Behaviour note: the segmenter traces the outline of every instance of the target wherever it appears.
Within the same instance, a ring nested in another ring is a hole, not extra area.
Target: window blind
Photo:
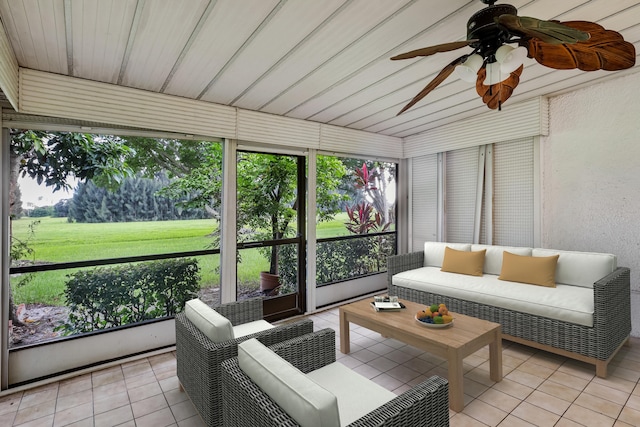
[[[534,148],[533,137],[513,141],[495,144],[493,148],[494,153],[493,198],[493,243],[500,245],[525,246],[534,246]]]
[[[445,222],[445,241],[454,243],[458,242],[463,243],[473,242],[474,234],[474,219],[476,208],[476,194],[478,179],[479,146],[450,151],[446,155],[445,184],[445,204],[444,208]]]
[[[410,197],[411,221],[409,242],[411,245],[410,251],[419,251],[423,249],[425,241],[437,241],[437,235],[438,197],[437,190],[438,185],[437,162],[437,153],[424,156],[418,157],[412,159],[411,173],[411,190]]]

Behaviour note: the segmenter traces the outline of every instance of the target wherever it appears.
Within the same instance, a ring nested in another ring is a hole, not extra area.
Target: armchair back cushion
[[[186,302],[185,307],[185,315],[189,321],[213,342],[218,343],[234,339],[234,334],[232,324],[228,319],[217,312],[201,300],[196,298]]]
[[[250,339],[238,345],[238,364],[241,370],[274,401],[299,424],[304,427],[340,427],[340,421],[336,396],[319,385],[310,378],[274,352],[255,339]]]

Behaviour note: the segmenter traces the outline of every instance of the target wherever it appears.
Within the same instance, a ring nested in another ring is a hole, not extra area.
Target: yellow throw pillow
[[[538,285],[548,287],[556,287],[555,278],[556,267],[559,255],[545,257],[523,256],[504,251],[501,273],[498,279],[503,280]]]
[[[441,271],[477,276],[483,276],[483,271],[484,261],[486,250],[476,251],[461,251],[453,249],[447,246],[445,249]]]

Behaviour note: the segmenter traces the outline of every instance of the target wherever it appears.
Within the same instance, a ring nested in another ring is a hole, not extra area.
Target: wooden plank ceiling
[[[364,130],[399,137],[405,137],[488,110],[477,95],[474,87],[452,75],[437,89],[408,112],[396,117],[396,113],[438,73],[442,67],[471,48],[466,48],[421,59],[390,61],[388,57],[413,49],[466,38],[466,22],[471,15],[485,6],[480,0],[45,0],[0,0],[0,16],[20,66],[28,68],[275,114]],[[640,0],[510,0],[520,15],[545,19],[594,21],[619,32],[640,51]],[[519,86],[505,107],[538,96],[559,93],[629,72],[637,72],[637,68],[618,73],[552,70],[527,58]]]

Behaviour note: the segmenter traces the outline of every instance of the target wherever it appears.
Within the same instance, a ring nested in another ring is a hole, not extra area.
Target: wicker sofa
[[[219,343],[214,342],[189,320],[184,311],[175,315],[177,368],[177,374],[181,387],[187,394],[207,426],[222,426],[222,386],[220,378],[220,364],[226,359],[237,356],[237,345],[254,337],[267,346],[313,332],[313,320],[305,319],[293,323],[278,325],[272,328]],[[263,302],[261,297],[214,306],[215,311],[228,319],[234,327],[262,321],[263,317]]]
[[[630,297],[630,269],[617,266],[615,255],[543,249],[431,242],[425,242],[425,250],[388,258],[388,293],[408,300],[426,304],[443,303],[452,311],[500,323],[502,327],[503,338],[595,365],[597,377],[606,377],[608,364],[623,344],[627,343],[631,330]],[[532,256],[558,255],[556,274],[557,288],[549,288],[499,280],[503,251]],[[481,276],[475,277],[441,271],[444,251],[447,246],[454,249],[474,252],[486,250],[485,264]]]
[[[223,401],[224,425],[228,427],[258,426],[263,427],[300,426],[292,416],[296,416],[306,426],[326,425],[373,426],[413,426],[442,427],[449,426],[448,383],[445,379],[434,376],[416,385],[398,396],[336,362],[335,331],[329,328],[290,340],[269,347],[276,355],[267,355],[254,345],[253,349],[245,350],[251,342],[242,343],[244,369],[239,362],[239,357],[232,358],[222,363]],[[299,399],[301,395],[312,400],[313,405],[309,405]],[[274,399],[278,400],[295,415],[290,415]],[[265,392],[252,378],[262,383],[270,393]],[[337,398],[337,409],[332,402],[332,392]],[[247,350],[255,353],[248,357]],[[305,381],[300,376],[312,378]]]

